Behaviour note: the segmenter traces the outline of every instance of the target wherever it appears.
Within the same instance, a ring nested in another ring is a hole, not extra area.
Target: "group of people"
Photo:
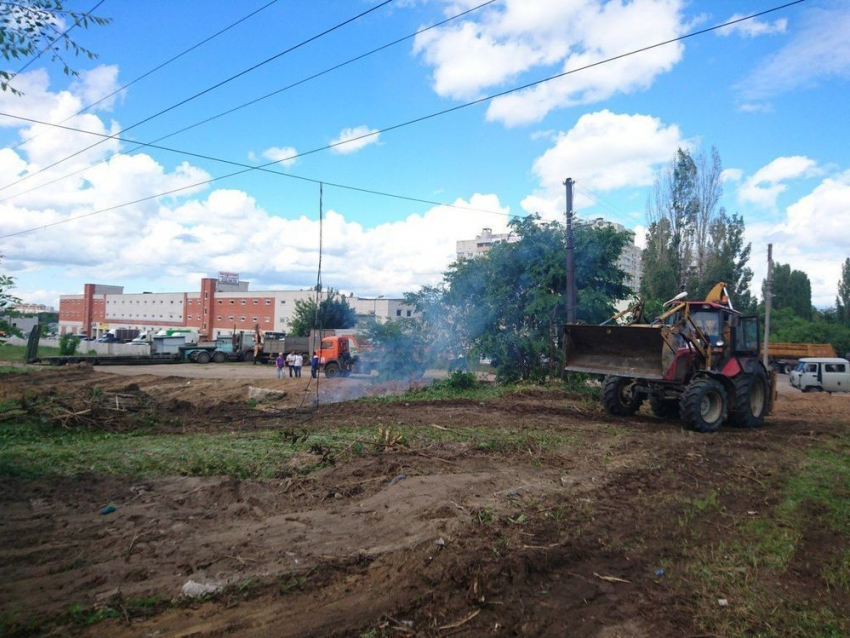
[[[295,351],[292,351],[284,357],[284,353],[279,353],[275,361],[277,373],[277,378],[285,378],[285,369],[288,369],[290,378],[300,378],[303,365],[303,356]],[[316,378],[318,374],[319,358],[317,353],[314,353],[311,362],[311,373],[313,378]]]

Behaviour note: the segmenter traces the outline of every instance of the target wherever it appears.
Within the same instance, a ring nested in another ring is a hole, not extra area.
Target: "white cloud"
[[[758,289],[766,273],[766,245],[773,242],[774,260],[779,263],[790,263],[793,268],[806,272],[812,282],[812,301],[817,307],[833,306],[841,273],[841,265],[850,253],[850,235],[847,231],[846,213],[850,208],[850,169],[844,172],[824,179],[812,191],[787,208],[783,219],[778,223],[762,222],[748,223],[747,234],[748,240],[753,242],[754,289]]]
[[[550,73],[553,65],[567,71],[651,44],[681,35],[685,28],[681,0],[640,0],[603,2],[599,0],[506,0],[502,8],[478,12],[477,17],[417,35],[413,51],[433,67],[433,89],[441,96],[464,100],[482,95],[484,90],[510,83],[516,83],[521,75],[532,70],[540,71],[534,78]],[[652,50],[493,100],[487,110],[487,119],[514,126],[538,121],[555,108],[604,100],[618,93],[626,93],[647,89],[659,74],[669,71],[682,57],[684,46],[678,43]]]
[[[788,22],[786,18],[780,18],[773,21],[763,21],[756,18],[736,23],[715,32],[717,35],[723,37],[728,37],[734,35],[753,38],[763,35],[767,35],[781,33],[785,33]],[[722,22],[728,22],[745,17],[745,14],[736,13]]]
[[[742,179],[743,173],[742,169],[734,168],[729,168],[722,171],[720,177],[722,183],[733,182],[738,182]]]
[[[569,131],[559,134],[553,146],[535,160],[533,170],[540,182],[540,189],[522,201],[522,207],[529,211],[537,211],[547,217],[561,218],[564,208],[564,192],[563,181],[568,177],[575,178],[579,189],[586,188],[592,191],[612,191],[620,188],[646,186],[653,183],[657,167],[671,160],[678,147],[689,147],[676,125],[665,126],[658,118],[639,114],[617,114],[605,110],[583,115]],[[576,201],[576,208],[592,204],[586,196]]]
[[[850,40],[847,36],[850,31],[850,8],[847,4],[835,3],[828,8],[811,7],[804,13],[801,27],[781,49],[757,65],[744,81],[736,86],[745,103],[758,103],[785,92],[800,88],[808,88],[823,80],[850,78]]]
[[[279,163],[284,167],[291,167],[297,160],[293,157],[299,153],[294,147],[290,147],[271,147],[262,152],[262,156],[268,159]]]
[[[766,209],[775,209],[778,196],[787,190],[787,185],[782,182],[794,179],[813,176],[818,173],[817,162],[805,156],[789,156],[787,157],[779,157],[757,171],[742,184],[738,191],[738,198],[740,202],[753,204]]]
[[[376,129],[372,129],[364,125],[355,127],[342,129],[339,136],[330,142],[331,145],[342,144],[331,149],[332,152],[340,154],[350,154],[356,152],[369,145],[379,142],[379,135]]]
[[[119,69],[117,65],[99,65],[93,69],[81,72],[71,85],[69,91],[78,96],[84,102],[84,106],[95,103],[116,91],[120,86],[118,79]],[[123,91],[113,95],[94,106],[92,110],[111,110],[117,98],[123,97]]]

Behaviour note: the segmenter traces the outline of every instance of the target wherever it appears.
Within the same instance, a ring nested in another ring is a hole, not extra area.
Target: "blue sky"
[[[396,295],[437,280],[453,256],[455,240],[473,237],[484,226],[503,229],[507,216],[534,211],[555,218],[564,209],[560,181],[571,175],[579,182],[578,212],[585,217],[604,216],[643,233],[645,204],[654,175],[682,144],[698,153],[716,145],[726,168],[723,205],[746,216],[757,288],[763,275],[767,241],[774,242],[776,258],[810,274],[818,306],[833,303],[842,260],[850,255],[850,164],[847,122],[850,9],[845,1],[811,0],[761,18],[554,81],[537,90],[469,108],[379,136],[374,143],[311,154],[278,168],[298,175],[479,209],[448,208],[326,188],[324,284],[364,295]],[[449,24],[206,125],[163,141],[163,145],[252,164],[324,146],[349,131],[380,129],[590,62],[780,4],[776,2],[647,0],[501,0]],[[257,288],[299,288],[316,281],[318,189],[315,184],[255,172],[199,188],[0,241],[4,270],[17,278],[18,294],[29,301],[55,302],[59,294],[79,292],[85,282],[124,284],[128,291],[196,289],[199,276],[237,270]],[[73,59],[82,77],[70,80],[55,61],[37,61],[13,82],[25,96],[0,95],[0,111],[56,122],[265,4],[269,0],[150,2],[105,1],[97,13],[114,19],[110,26],[72,31],[79,42],[99,54],[98,60]],[[118,131],[377,4],[361,0],[304,2],[279,0],[251,18],[66,125],[105,132]],[[0,235],[43,226],[234,171],[214,162],[150,149],[113,157],[130,146],[111,141],[0,193]],[[399,0],[127,133],[128,138],[149,141],[296,81],[481,3],[475,0]],[[89,136],[0,117],[0,188],[92,143]],[[103,163],[68,179],[5,199],[98,161]],[[94,2],[71,1],[73,9],[88,10]],[[13,150],[8,147],[36,133],[40,136]]]

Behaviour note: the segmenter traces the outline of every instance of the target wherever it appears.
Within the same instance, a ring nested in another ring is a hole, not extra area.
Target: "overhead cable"
[[[165,114],[229,83],[271,62],[345,26],[370,13],[394,1],[395,0],[384,0],[384,1],[315,35],[294,45],[223,80],[172,105],[121,130],[119,134],[124,133]],[[17,180],[0,188],[0,191],[16,185],[81,154],[105,142],[105,139],[73,153]]]
[[[150,147],[154,144],[220,118],[301,85],[400,43],[415,37],[420,34],[443,25],[489,5],[500,0],[488,0],[488,1],[438,22],[422,28],[413,33],[383,45],[283,87],[195,123],[189,125],[157,138],[148,143],[139,142],[134,140],[128,140],[137,146],[128,150],[116,153],[93,164],[81,168],[49,181],[40,184],[1,199],[0,203],[4,202],[87,171],[92,168],[103,164],[118,156],[129,154],[144,147]],[[115,136],[104,136],[114,139],[124,141]]]
[[[170,58],[99,99],[84,106],[75,113],[57,123],[62,124],[79,115],[91,108],[122,92],[131,86],[160,70],[168,65],[226,32],[278,2],[278,0],[271,1],[188,48]],[[17,143],[9,148],[15,149],[43,134],[38,133]],[[92,9],[89,13],[93,12],[102,2]]]
[[[2,236],[1,239],[26,233],[102,213],[206,185],[224,179],[233,177],[308,155],[354,142],[444,115],[506,95],[548,82],[556,79],[663,46],[710,32],[771,13],[807,0],[795,0],[776,7],[699,30],[658,43],[637,49],[574,69],[487,96],[472,101],[352,138],[330,144],[253,167],[218,176],[189,185],[154,194],[146,197],[65,219],[57,222]]]

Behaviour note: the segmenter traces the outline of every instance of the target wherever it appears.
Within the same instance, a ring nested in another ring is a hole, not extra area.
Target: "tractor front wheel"
[[[719,382],[712,379],[697,379],[689,384],[683,393],[680,402],[680,409],[681,415],[687,429],[705,433],[717,431],[725,418],[727,410],[727,398],[725,390]]]
[[[663,419],[672,420],[678,419],[680,415],[679,400],[677,399],[658,398],[650,395],[649,402],[652,413],[656,416]]]
[[[767,410],[768,394],[769,393],[766,375],[761,369],[757,369],[753,374],[741,374],[732,380],[735,388],[734,405],[730,406],[729,415],[730,424],[737,427],[752,428],[761,426],[764,421],[764,417]]]
[[[624,377],[612,376],[607,376],[604,381],[603,388],[603,405],[607,412],[613,415],[620,416],[631,416],[639,409],[644,397],[640,394],[635,392],[635,380]]]

